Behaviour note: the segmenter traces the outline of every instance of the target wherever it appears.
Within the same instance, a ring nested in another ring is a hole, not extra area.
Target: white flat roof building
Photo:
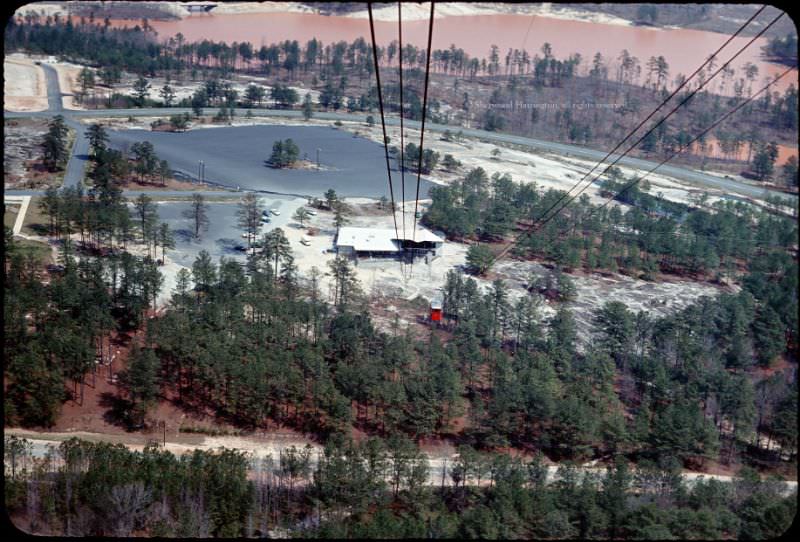
[[[436,249],[444,243],[444,239],[423,228],[418,228],[415,234],[407,230],[404,237],[401,230],[398,236],[392,228],[341,227],[339,231],[336,243],[337,249],[347,252],[367,252],[398,253],[404,249],[404,244],[413,242],[414,245],[421,243],[432,243]]]

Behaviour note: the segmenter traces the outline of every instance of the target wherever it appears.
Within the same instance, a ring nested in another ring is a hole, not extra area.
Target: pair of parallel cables
[[[418,150],[416,189],[412,235],[412,242],[415,242],[416,226],[416,219],[418,211],[419,191],[423,158],[423,151],[429,79],[432,39],[434,20],[434,2],[431,2],[430,11],[423,97],[420,142]],[[403,61],[402,22],[402,15],[401,2],[398,2],[398,22],[399,38],[398,42],[399,64],[400,141],[401,203],[402,226],[403,234],[402,240],[406,241],[405,222],[405,185],[404,174],[405,170],[404,125]],[[380,78],[377,47],[375,35],[372,7],[372,2],[368,2],[369,20],[380,112],[386,163],[396,238],[401,239],[396,221],[395,203],[389,156],[385,117]]]

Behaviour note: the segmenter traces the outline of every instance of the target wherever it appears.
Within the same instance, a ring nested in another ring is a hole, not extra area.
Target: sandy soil
[[[45,16],[52,16],[56,14],[66,15],[67,11],[63,3],[45,2],[31,2],[20,7],[15,11],[14,15],[18,17],[23,16],[28,13],[37,13]]]
[[[21,54],[6,55],[4,62],[4,108],[10,111],[26,112],[33,111],[43,111],[48,108],[47,93],[44,70],[35,64],[33,60]]]
[[[633,312],[643,311],[655,317],[667,315],[683,309],[702,296],[716,296],[722,291],[721,287],[707,283],[679,280],[650,282],[616,274],[609,276],[594,274],[588,276],[571,274],[577,289],[577,299],[566,306],[572,310],[577,324],[579,337],[584,344],[591,342],[593,329],[592,318],[595,311],[608,301],[622,301]],[[397,307],[399,300],[409,301],[419,297],[427,301],[440,295],[449,271],[464,269],[468,245],[449,241],[444,244],[441,256],[435,258],[428,264],[421,262],[406,266],[395,260],[376,259],[372,260],[360,259],[355,267],[356,274],[364,291],[383,312],[380,324],[386,329],[394,324],[393,314],[399,315],[401,327],[414,321],[413,309]],[[284,230],[290,241],[300,274],[308,278],[312,266],[324,273],[328,271],[327,263],[336,256],[326,250],[333,247],[335,229],[332,224],[332,212],[319,211],[307,224],[318,231],[314,236],[308,235],[307,228],[289,227]],[[521,297],[530,295],[526,289],[534,277],[544,276],[549,270],[537,262],[506,260],[498,263],[487,278],[475,277],[483,292],[488,289],[495,278],[504,280],[509,289],[509,297],[512,303]],[[381,228],[393,228],[391,214],[366,215],[351,216],[349,226]],[[542,317],[547,318],[555,314],[557,306],[542,299],[540,307]],[[320,279],[322,292],[330,296],[331,278],[324,275]],[[406,220],[407,228],[412,228],[412,212],[408,211]],[[304,246],[298,241],[305,235],[310,241],[310,246]],[[351,205],[365,202],[353,199],[348,201]],[[413,202],[407,202],[407,209],[413,208]],[[398,211],[398,225],[401,219]]]
[[[220,2],[212,13],[223,14],[260,13],[293,12],[302,13],[315,13],[317,10],[299,3],[292,2]]]
[[[662,317],[684,309],[703,296],[713,297],[722,292],[723,288],[707,283],[684,280],[675,280],[652,282],[632,278],[621,274],[603,275],[595,273],[588,276],[581,274],[570,274],[578,292],[575,301],[566,304],[575,318],[579,338],[584,345],[590,344],[594,328],[592,320],[595,313],[604,303],[612,301],[622,302],[633,312],[643,311],[652,317]],[[514,300],[527,294],[526,287],[531,283],[533,278],[544,276],[550,271],[539,263],[530,261],[506,260],[498,263],[491,272],[490,277],[503,279],[509,288],[510,299]],[[557,304],[542,299],[540,306],[543,316],[548,317],[556,313]],[[477,279],[480,284],[485,287],[489,286],[489,280]]]
[[[455,173],[438,170],[428,178],[434,182],[446,184],[457,178],[462,178],[465,173],[476,167],[482,167],[489,175],[509,173],[515,181],[528,183],[533,182],[539,187],[570,190],[596,163],[574,158],[569,158],[546,152],[518,150],[467,138],[459,142],[442,141],[440,134],[431,132],[426,134],[425,147],[439,152],[441,158],[448,153],[463,164]],[[685,203],[697,189],[688,187],[667,176],[653,174],[648,177],[653,195],[661,191],[666,199]],[[382,128],[378,125],[370,127],[360,123],[344,122],[342,128],[382,143]],[[392,145],[398,144],[400,139],[400,127],[386,126]],[[594,204],[606,201],[599,194],[596,186],[584,191]],[[407,128],[405,132],[405,141],[418,143],[421,131]],[[621,166],[621,171],[627,176],[633,176],[638,170]],[[713,203],[718,197],[709,189],[709,203]],[[501,150],[498,158],[493,158],[491,153],[495,149]],[[601,166],[594,171],[591,178],[599,174],[605,166]],[[454,134],[459,129],[453,128]]]
[[[172,435],[168,432],[164,449],[179,455],[197,449],[209,451],[223,447],[236,449],[249,454],[252,459],[251,468],[255,471],[271,470],[282,451],[292,446],[303,448],[308,445],[311,449],[310,460],[313,469],[323,451],[321,446],[297,434],[263,434],[244,437],[235,436],[217,437],[198,435]],[[161,441],[163,434],[144,435],[140,433],[111,435],[85,431],[63,432],[45,432],[16,428],[6,428],[6,433],[28,439],[32,444],[32,452],[35,457],[42,457],[50,447],[57,447],[59,443],[73,437],[95,442],[121,443],[131,450],[142,450],[148,441]],[[451,445],[433,447],[422,447],[428,461],[428,476],[427,485],[452,485],[451,469],[458,456]],[[688,486],[701,479],[715,479],[721,482],[732,482],[734,473],[723,474],[683,471],[682,475]],[[604,476],[607,469],[592,462],[579,467],[581,472]],[[547,462],[547,481],[551,483],[558,480],[558,465]],[[790,494],[798,488],[796,480],[788,480],[783,487],[784,494]],[[481,485],[489,485],[489,476],[481,480]],[[477,485],[477,480],[469,478],[470,485]]]
[[[4,142],[4,186],[8,189],[27,187],[30,180],[31,162],[40,157],[40,147],[41,139],[47,131],[47,123],[45,119],[8,119],[4,124],[5,137]]]
[[[222,81],[230,83],[232,88],[239,93],[240,99],[244,97],[247,86],[252,83],[262,86],[267,91],[262,105],[266,107],[275,106],[274,102],[270,97],[271,85],[267,84],[268,79],[263,77],[239,75],[235,80],[228,80]],[[179,81],[173,80],[169,83],[175,95],[174,104],[184,99],[190,99],[196,90],[203,86],[203,82],[186,80]],[[162,98],[159,93],[166,83],[166,79],[162,77],[147,78],[151,86],[148,97],[159,102]],[[289,86],[297,92],[300,104],[304,100],[306,94],[310,94],[313,103],[318,103],[320,92],[299,86]],[[115,85],[114,91],[122,94],[133,95],[133,88],[136,78],[129,77],[121,84]]]
[[[533,4],[514,4],[483,2],[468,3],[464,2],[445,2],[436,4],[435,17],[471,16],[504,13],[520,13],[552,18],[630,26],[630,21],[609,15],[554,6],[549,3]],[[295,2],[218,2],[212,13],[217,14],[276,13],[319,13],[318,9]],[[28,12],[37,12],[45,15],[66,14],[65,3],[42,2],[28,4],[17,9],[14,15],[21,16]],[[403,6],[403,19],[410,21],[427,19],[430,12],[430,3],[409,3]],[[397,6],[387,6],[374,9],[373,14],[376,20],[386,21],[397,20]],[[177,17],[203,16],[190,14],[179,2],[159,2],[162,7]],[[345,16],[355,18],[368,18],[368,11],[364,9]]]
[[[632,23],[624,19],[608,15],[565,8],[558,6],[554,7],[549,3],[530,4],[520,3],[478,3],[454,2],[440,3],[436,2],[435,18],[459,16],[487,15],[501,13],[513,13],[528,14],[543,17],[628,26]],[[430,13],[430,3],[408,3],[403,6],[403,20],[428,20]],[[383,21],[397,21],[397,6],[387,6],[373,10],[373,19]],[[346,15],[352,18],[369,18],[367,9]]]

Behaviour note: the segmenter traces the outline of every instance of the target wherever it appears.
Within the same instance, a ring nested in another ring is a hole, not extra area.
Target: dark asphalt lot
[[[381,146],[371,141],[331,127],[268,125],[249,126],[197,129],[182,133],[156,132],[141,130],[114,130],[109,132],[111,146],[124,150],[136,142],[147,141],[152,142],[159,157],[168,161],[172,169],[192,177],[197,177],[199,161],[205,162],[205,179],[213,183],[235,188],[276,193],[320,197],[331,187],[340,195],[354,197],[389,197],[389,191],[384,150]],[[276,169],[268,166],[265,161],[269,158],[273,142],[290,138],[300,147],[300,157],[315,163],[318,148],[322,171],[311,169]],[[405,188],[406,199],[413,199],[416,188],[416,176],[406,171]],[[402,192],[400,171],[392,170],[395,199],[399,199]],[[432,183],[422,178],[420,185],[420,197],[425,198]]]
[[[190,268],[200,251],[205,249],[216,263],[220,256],[237,259],[241,262],[245,262],[245,253],[236,249],[236,245],[246,245],[246,239],[241,237],[243,230],[237,224],[237,200],[226,202],[207,202],[208,209],[209,225],[208,229],[202,232],[199,239],[193,239],[193,222],[182,215],[191,205],[187,202],[157,202],[157,211],[160,221],[169,224],[175,238],[175,249],[168,251],[169,258],[178,264]],[[261,229],[262,234],[276,227],[287,228],[293,221],[292,216],[297,207],[306,203],[305,199],[281,197],[282,198],[263,197],[258,201],[262,209],[277,209],[282,213],[278,216],[271,216],[271,222]]]

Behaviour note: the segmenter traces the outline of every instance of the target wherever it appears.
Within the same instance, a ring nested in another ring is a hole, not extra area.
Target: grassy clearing
[[[26,258],[30,256],[38,263],[42,265],[48,265],[53,263],[51,246],[46,243],[17,237],[13,239],[14,247],[13,252],[22,255]]]
[[[33,196],[31,198],[21,231],[21,233],[28,235],[46,235],[48,232],[49,218],[39,209],[40,196]]]
[[[18,205],[12,205],[6,204],[4,212],[4,226],[9,228],[13,228],[17,218],[20,206]]]

